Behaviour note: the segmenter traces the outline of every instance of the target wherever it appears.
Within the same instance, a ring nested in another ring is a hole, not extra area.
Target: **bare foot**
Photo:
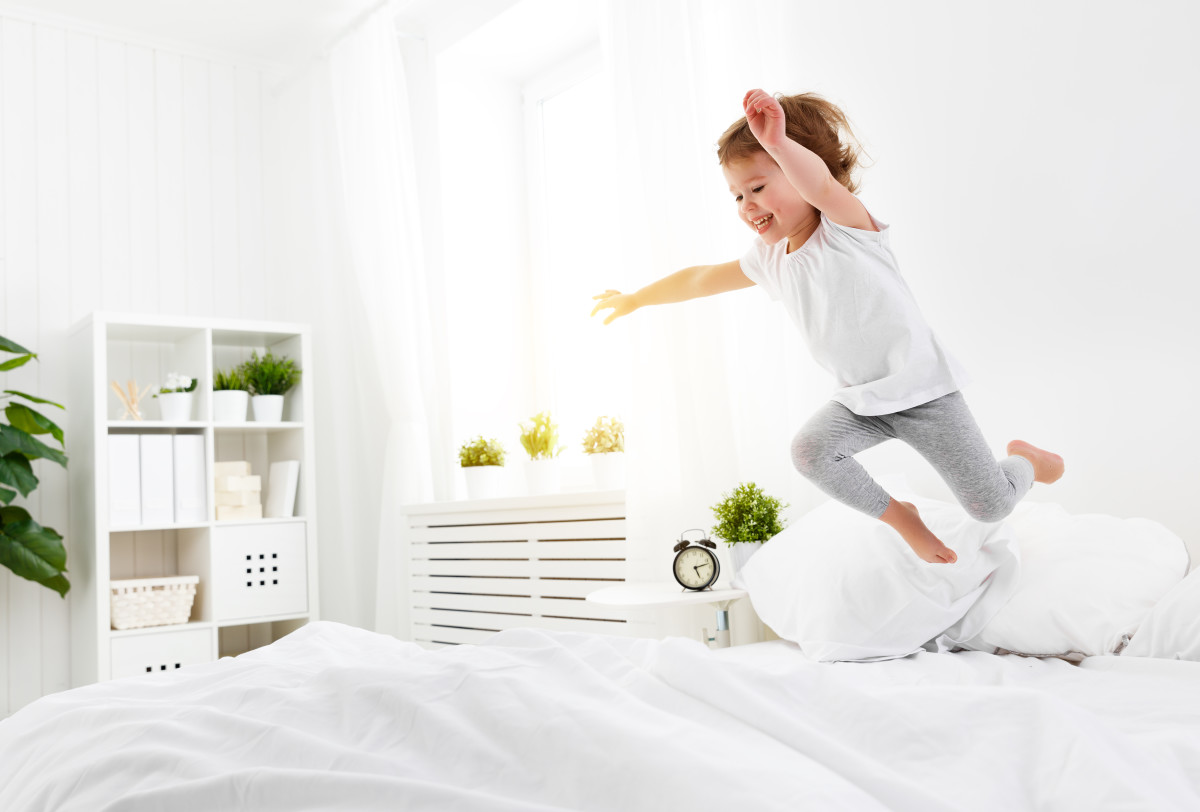
[[[903,502],[892,499],[880,520],[884,522],[896,530],[919,558],[930,563],[954,563],[957,559],[956,554],[935,536],[924,523],[913,503]]]
[[[1062,477],[1065,469],[1065,465],[1062,457],[1034,446],[1021,440],[1014,440],[1007,445],[1007,453],[1011,456],[1020,456],[1030,461],[1034,468],[1034,477],[1036,482],[1048,484],[1056,481]]]

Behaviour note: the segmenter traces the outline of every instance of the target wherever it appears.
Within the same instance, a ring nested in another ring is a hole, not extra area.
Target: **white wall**
[[[92,310],[282,319],[292,316],[270,293],[279,286],[268,269],[264,232],[262,111],[265,76],[262,66],[248,66],[211,54],[193,53],[59,19],[42,19],[0,9],[0,334],[39,352],[41,360],[5,375],[2,385],[73,405],[66,398],[66,338],[69,327]],[[9,714],[42,694],[67,688],[69,680],[67,602],[48,590],[0,569],[0,717]],[[39,462],[34,467],[42,483],[26,503],[35,518],[65,534],[68,528],[68,474],[57,466]]]

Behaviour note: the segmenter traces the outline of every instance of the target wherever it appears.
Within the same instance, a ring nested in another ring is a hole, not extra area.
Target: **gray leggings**
[[[996,462],[961,393],[955,392],[901,412],[875,416],[860,416],[833,400],[816,412],[794,437],[791,456],[798,471],[828,495],[875,518],[882,516],[892,499],[852,456],[889,439],[900,439],[920,453],[950,487],[956,499],[971,517],[983,522],[996,522],[1006,517],[1031,488],[1035,478],[1032,463],[1015,455]]]

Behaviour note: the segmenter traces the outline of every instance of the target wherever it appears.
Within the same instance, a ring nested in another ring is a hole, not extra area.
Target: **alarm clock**
[[[717,580],[720,570],[719,562],[714,552],[716,544],[707,538],[707,534],[701,539],[694,542],[683,539],[685,534],[694,530],[688,530],[681,533],[679,542],[673,548],[676,553],[673,564],[673,573],[676,580],[685,590],[699,591],[709,589]],[[701,529],[693,529],[703,533]]]

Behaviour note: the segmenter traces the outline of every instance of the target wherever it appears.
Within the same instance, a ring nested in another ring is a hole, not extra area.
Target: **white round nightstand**
[[[715,647],[722,648],[730,646],[729,618],[728,609],[733,602],[746,596],[747,592],[741,589],[715,589],[696,591],[684,590],[676,584],[664,582],[628,583],[606,588],[587,594],[587,601],[603,605],[627,607],[675,606],[701,604],[712,604],[717,610],[717,627],[715,639]]]

